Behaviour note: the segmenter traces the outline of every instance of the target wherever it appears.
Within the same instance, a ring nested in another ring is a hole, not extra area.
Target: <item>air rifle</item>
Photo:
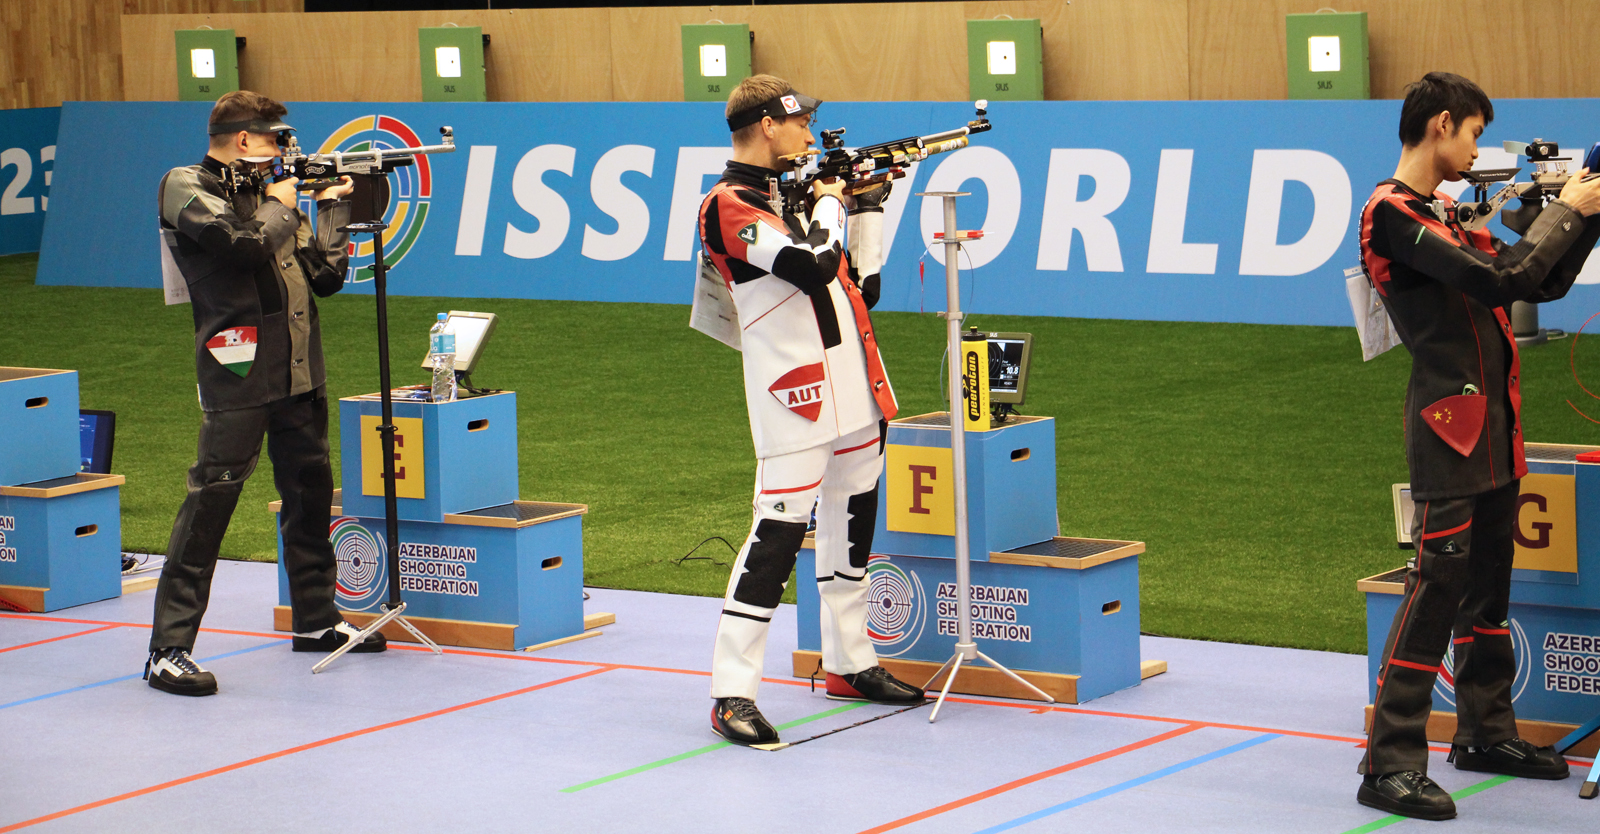
[[[1517,223],[1525,230],[1536,213],[1557,196],[1572,175],[1567,170],[1568,157],[1556,156],[1560,151],[1557,143],[1536,139],[1530,143],[1507,141],[1502,144],[1506,152],[1527,157],[1534,167],[1532,182],[1518,183],[1514,181],[1521,168],[1489,169],[1459,172],[1462,178],[1474,186],[1474,200],[1446,207],[1442,201],[1433,201],[1429,206],[1442,221],[1455,224],[1467,231],[1481,229],[1513,198],[1520,198],[1521,205],[1514,213],[1527,215],[1507,224]],[[1506,181],[1506,186],[1491,197],[1488,193],[1490,184]],[[1591,172],[1584,181],[1600,176],[1600,172]],[[1595,159],[1597,153],[1591,152],[1591,160]]]
[[[376,148],[360,151],[305,154],[292,134],[278,163],[278,176],[295,177],[301,181],[296,186],[299,191],[320,191],[340,184],[340,177],[349,174],[382,174],[403,166],[414,164],[416,155],[453,152],[455,148],[452,126],[440,127],[441,144],[406,148]]]
[[[792,165],[794,169],[778,183],[783,207],[787,213],[801,214],[814,181],[838,179],[845,181],[845,194],[857,194],[873,190],[906,175],[905,168],[932,155],[968,147],[970,135],[991,130],[991,125],[986,116],[987,100],[975,102],[976,118],[961,127],[925,136],[917,136],[848,150],[844,149],[845,128],[821,131],[823,150],[812,149],[780,158]],[[814,170],[806,169],[812,157],[820,157]]]

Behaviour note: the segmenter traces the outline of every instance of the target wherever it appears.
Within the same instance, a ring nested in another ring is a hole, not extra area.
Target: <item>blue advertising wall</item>
[[[61,107],[0,110],[0,255],[39,251],[56,155],[57,126]]]
[[[972,312],[1135,319],[1350,325],[1341,271],[1357,263],[1356,219],[1374,184],[1392,173],[1398,153],[1396,101],[1264,102],[1017,102],[992,105],[993,129],[962,151],[929,158],[896,185],[886,213],[888,255],[880,310],[942,309],[942,249],[926,249],[942,222],[938,200],[913,197],[916,191],[970,190],[959,204],[959,225],[987,233],[960,260]],[[479,104],[305,103],[290,105],[290,120],[307,150],[436,141],[438,125],[453,125],[459,150],[429,158],[427,169],[396,172],[390,289],[396,294],[689,303],[696,241],[695,211],[730,153],[719,103],[483,103]],[[159,287],[155,189],[164,170],[201,159],[207,104],[177,103],[69,103],[62,108],[58,175],[37,278],[41,284]],[[1482,168],[1516,164],[1499,148],[1502,140],[1552,139],[1580,154],[1596,137],[1600,100],[1504,100],[1480,143]],[[847,141],[865,144],[953,128],[973,117],[965,103],[827,103],[818,127],[848,126]],[[1575,330],[1600,305],[1599,262],[1588,269],[1568,298],[1542,307],[1541,324]],[[360,280],[370,256],[357,256],[351,271]],[[370,293],[369,280],[345,290]]]

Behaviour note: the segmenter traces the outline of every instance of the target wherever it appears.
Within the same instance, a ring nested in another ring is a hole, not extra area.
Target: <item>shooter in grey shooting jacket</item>
[[[282,504],[279,520],[292,607],[295,651],[332,651],[358,631],[343,621],[333,602],[337,564],[328,536],[333,485],[327,438],[328,409],[317,309],[311,295],[326,297],[342,289],[347,262],[350,180],[316,193],[318,216],[315,228],[298,206],[295,179],[268,183],[269,167],[292,128],[280,120],[288,112],[282,104],[255,93],[237,90],[220,98],[209,117],[210,151],[200,163],[170,170],[161,181],[158,200],[163,241],[189,292],[194,319],[196,374],[203,413],[196,462],[188,473],[188,494],[176,518],[157,592],[146,677],[152,687],[177,694],[206,695],[217,691],[215,677],[189,658],[205,611],[219,549],[245,479],[255,470],[264,434]],[[386,645],[376,633],[352,651],[381,651]]]

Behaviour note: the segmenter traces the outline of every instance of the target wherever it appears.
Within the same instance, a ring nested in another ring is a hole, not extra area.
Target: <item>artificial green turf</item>
[[[1402,564],[1406,555],[1394,547],[1390,484],[1406,480],[1400,409],[1410,361],[1402,348],[1363,364],[1353,329],[985,316],[970,319],[985,330],[1023,330],[1036,334],[1027,413],[1056,417],[1060,522],[1063,534],[1146,541],[1141,564],[1143,629],[1156,634],[1364,653],[1364,603],[1355,580]],[[739,543],[747,531],[753,462],[737,354],[686,327],[685,306],[396,297],[390,303],[397,384],[425,382],[419,362],[436,311],[465,306],[499,313],[500,327],[475,377],[478,384],[518,391],[521,495],[529,499],[585,503],[585,582],[599,586],[720,596],[731,554],[718,542],[698,551],[714,560],[675,561],[710,535]],[[0,364],[79,369],[83,406],[118,412],[115,470],[129,477],[122,494],[125,548],[163,551],[193,453],[199,411],[194,392],[192,325],[187,306],[163,307],[159,291],[34,286],[36,255],[0,257],[0,291],[10,327],[0,328]],[[1523,351],[1525,436],[1545,442],[1600,443],[1600,428],[1572,411],[1567,398],[1600,418],[1600,404],[1580,394],[1568,367],[1569,341]],[[938,378],[945,325],[933,315],[880,312],[874,318],[904,415],[941,410]],[[377,389],[372,297],[337,296],[320,302],[331,397],[349,396]],[[222,552],[232,558],[271,559],[275,553],[270,465],[263,454],[259,472],[248,482]],[[1600,358],[1600,339],[1584,339],[1578,365]]]

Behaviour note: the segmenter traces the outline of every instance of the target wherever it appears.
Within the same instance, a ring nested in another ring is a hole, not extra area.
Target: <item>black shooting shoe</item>
[[[1453,745],[1450,757],[1458,770],[1503,774],[1524,778],[1551,780],[1565,780],[1570,774],[1568,763],[1553,747],[1537,747],[1520,738],[1512,738],[1486,748]]]
[[[341,622],[330,628],[307,634],[296,633],[292,640],[292,652],[332,652],[343,646],[346,642],[356,637],[360,630],[348,622]],[[381,632],[374,632],[366,637],[362,642],[350,649],[350,653],[374,653],[386,651],[386,640]]]
[[[1450,795],[1424,774],[1417,771],[1402,771],[1388,774],[1365,776],[1356,796],[1361,804],[1394,814],[1426,820],[1446,820],[1456,817],[1456,807]]]
[[[711,715],[713,732],[733,743],[744,745],[775,743],[779,741],[778,733],[764,717],[751,699],[739,697],[716,698]]]
[[[833,700],[852,701],[864,701],[888,705],[916,704],[925,700],[925,691],[895,679],[883,666],[874,666],[860,672],[842,675],[833,673],[826,673],[826,697]]]
[[[144,677],[152,688],[174,694],[190,696],[202,696],[215,694],[218,690],[214,675],[197,664],[190,656],[187,650],[180,648],[163,648],[152,653],[145,666]]]

